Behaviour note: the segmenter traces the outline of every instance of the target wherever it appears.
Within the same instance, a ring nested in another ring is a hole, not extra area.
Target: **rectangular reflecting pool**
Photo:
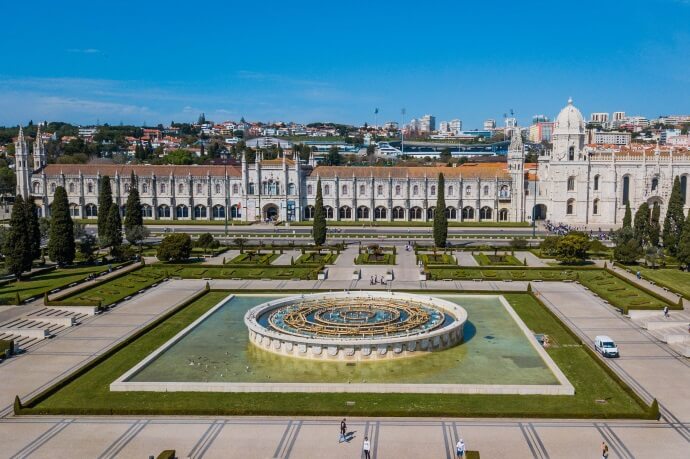
[[[441,385],[546,386],[544,393],[569,393],[550,390],[547,386],[571,386],[547,354],[536,345],[536,340],[504,300],[498,295],[433,295],[463,306],[468,314],[463,343],[448,349],[407,358],[364,362],[340,362],[308,360],[276,355],[250,344],[243,318],[247,310],[261,303],[285,296],[253,295],[237,295],[225,302],[192,328],[168,345],[164,346],[113,384],[110,390],[195,390],[208,383],[211,390],[222,391],[220,383],[245,383],[243,387],[258,391],[255,387],[277,384],[287,391],[285,383],[292,384],[296,389],[304,385],[338,384],[343,392],[351,385],[393,385],[391,391],[402,385]],[[497,389],[494,393],[533,393],[514,390],[504,392]],[[176,383],[198,383],[187,387]]]

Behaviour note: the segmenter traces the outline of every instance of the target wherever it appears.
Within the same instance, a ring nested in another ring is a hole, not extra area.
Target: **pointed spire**
[[[19,128],[18,141],[20,142],[24,142],[24,137],[23,128],[20,124]]]
[[[568,105],[573,105],[573,101],[572,97],[569,97],[568,100]]]
[[[512,132],[511,140],[509,148],[510,151],[521,151],[523,147],[521,132],[519,127],[515,127]]]

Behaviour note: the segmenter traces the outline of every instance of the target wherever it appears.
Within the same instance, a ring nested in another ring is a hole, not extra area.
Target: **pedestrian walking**
[[[363,447],[364,459],[371,459],[370,452],[370,443],[367,436],[365,436],[363,444]]]
[[[663,310],[664,316],[666,318],[670,317],[669,316],[669,310],[668,306],[665,306]]]
[[[347,432],[346,420],[344,417],[340,424],[340,438],[339,443],[345,441],[346,441],[346,430]]]
[[[608,445],[604,442],[602,442],[602,459],[608,459],[609,455],[609,450]]]
[[[463,458],[465,453],[465,449],[466,449],[463,439],[459,439],[456,445],[456,452],[457,458]]]

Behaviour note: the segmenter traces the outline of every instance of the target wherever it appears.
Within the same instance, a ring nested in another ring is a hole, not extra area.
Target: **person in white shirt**
[[[462,458],[464,457],[465,449],[465,445],[463,439],[459,439],[456,445],[456,454],[458,458]]]
[[[370,452],[370,443],[368,439],[369,438],[365,436],[363,444],[364,459],[371,459]]]

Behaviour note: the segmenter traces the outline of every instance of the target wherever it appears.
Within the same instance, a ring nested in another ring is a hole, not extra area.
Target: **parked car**
[[[616,344],[610,337],[602,335],[603,336],[596,336],[595,341],[595,349],[599,352],[605,357],[619,357],[619,351]]]

